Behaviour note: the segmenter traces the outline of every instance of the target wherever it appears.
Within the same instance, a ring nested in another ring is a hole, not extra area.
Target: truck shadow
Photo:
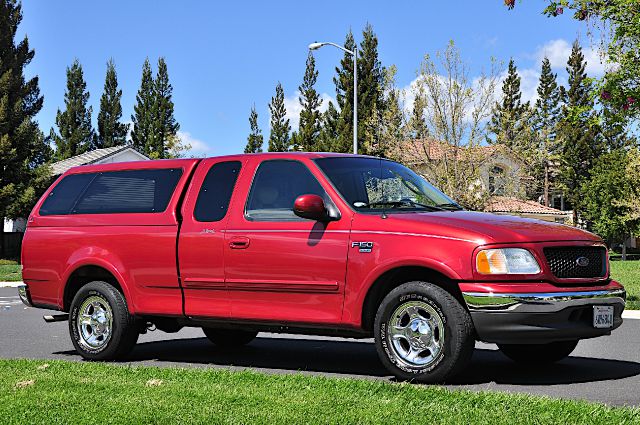
[[[312,373],[324,373],[379,378],[384,377],[389,378],[389,374],[380,362],[373,344],[369,342],[319,339],[291,339],[279,337],[259,337],[245,347],[226,349],[216,347],[205,338],[191,338],[139,343],[125,362],[130,363],[174,363],[181,366],[220,366],[282,371],[298,371]],[[470,367],[448,383],[454,385],[474,385],[493,382],[500,384],[537,386],[542,385],[570,384],[622,379],[640,374],[640,363],[635,362],[573,356],[555,364],[537,367],[519,365],[507,358],[498,351],[487,349],[475,349]],[[74,350],[57,354],[77,356]]]

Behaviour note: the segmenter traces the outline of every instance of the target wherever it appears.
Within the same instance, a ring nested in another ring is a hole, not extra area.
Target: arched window
[[[489,173],[489,191],[492,195],[496,195],[500,196],[505,195],[506,189],[506,173],[504,168],[496,165],[492,167]]]

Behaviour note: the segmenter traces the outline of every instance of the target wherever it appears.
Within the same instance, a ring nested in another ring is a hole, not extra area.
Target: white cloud
[[[553,69],[563,69],[565,68],[572,49],[572,44],[566,40],[562,39],[556,39],[548,42],[543,45],[538,47],[532,57],[536,59],[537,63],[541,63],[544,57],[548,57]],[[589,76],[596,77],[600,77],[605,73],[606,69],[603,59],[598,51],[590,47],[583,47],[583,53],[587,62],[586,71]]]
[[[286,111],[285,119],[289,119],[292,131],[297,131],[299,127],[299,117],[302,107],[299,101],[299,98],[301,94],[297,89],[293,96],[289,97],[285,97],[284,101],[285,105]],[[329,100],[337,107],[336,101],[333,97],[326,93],[321,93],[320,98],[322,99],[322,103],[320,107],[320,112],[324,112],[328,107]]]
[[[178,131],[177,135],[181,140],[183,144],[190,145],[191,149],[187,153],[187,155],[200,156],[210,156],[213,151],[212,147],[211,147],[205,142],[192,136],[189,132]]]

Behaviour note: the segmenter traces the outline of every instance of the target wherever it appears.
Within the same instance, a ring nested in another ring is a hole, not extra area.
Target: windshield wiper
[[[432,211],[441,211],[446,210],[439,206],[428,205],[419,203],[411,200],[401,200],[399,201],[384,201],[374,202],[364,205],[364,207],[381,206],[390,206],[394,207],[409,206],[416,206],[431,210]]]
[[[463,208],[459,205],[455,203],[451,202],[453,203],[447,203],[437,204],[437,207],[448,210],[463,210]]]

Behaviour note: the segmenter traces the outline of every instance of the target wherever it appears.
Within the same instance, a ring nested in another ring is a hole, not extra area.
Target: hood
[[[441,212],[394,214],[388,214],[386,229],[400,231],[436,234],[475,240],[483,240],[487,243],[503,243],[565,241],[585,241],[602,242],[599,237],[586,231],[570,226],[533,219],[514,216],[465,211],[444,211]]]

